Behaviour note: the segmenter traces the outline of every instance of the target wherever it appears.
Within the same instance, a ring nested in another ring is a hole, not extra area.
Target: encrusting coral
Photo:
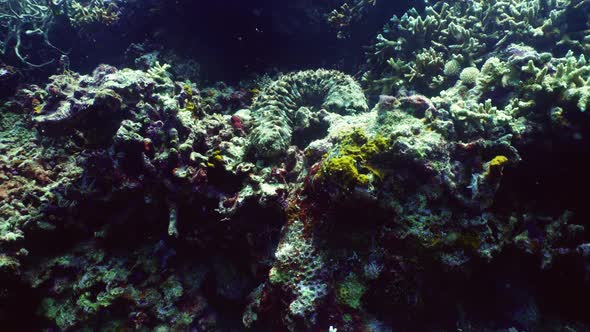
[[[83,185],[79,182],[84,170],[75,162],[80,151],[71,141],[53,142],[37,138],[27,124],[27,116],[13,103],[0,108],[0,154],[0,228],[0,275],[4,277],[21,274],[21,261],[30,259],[29,254],[30,248],[26,233],[50,231],[69,220],[64,214],[75,209],[74,195],[83,191]]]

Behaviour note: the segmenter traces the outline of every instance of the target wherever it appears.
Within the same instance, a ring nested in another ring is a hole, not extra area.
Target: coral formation
[[[412,70],[421,63],[420,54],[428,50],[445,63],[456,60],[461,67],[468,67],[480,64],[485,58],[486,53],[502,50],[512,43],[525,41],[536,45],[545,50],[563,41],[560,31],[567,31],[566,27],[568,19],[575,10],[573,4],[577,1],[547,1],[537,0],[531,1],[506,0],[497,2],[477,1],[470,3],[459,1],[446,2],[440,1],[428,6],[422,14],[414,9],[407,12],[402,17],[394,16],[377,39],[369,56],[369,65],[364,77],[364,83],[368,85],[372,92],[394,94],[404,85],[405,78],[412,75]],[[422,92],[437,92],[453,83],[445,77],[443,66],[435,67],[426,75],[410,85]],[[583,44],[575,43],[575,37],[569,46],[577,45],[576,50],[584,49]],[[429,61],[435,61],[435,57],[431,56]]]
[[[349,135],[344,137],[341,143],[334,150],[329,152],[322,164],[321,170],[316,175],[315,180],[319,182],[327,181],[321,185],[335,185],[339,186],[344,190],[353,190],[357,187],[368,188],[372,182],[377,181],[383,177],[383,172],[372,165],[375,158],[389,148],[391,144],[388,140],[379,135],[369,140],[362,131],[357,129]]]
[[[480,73],[478,69],[475,67],[467,67],[462,70],[459,76],[462,82],[466,85],[473,85],[476,83]]]
[[[56,323],[61,330],[70,329],[81,324],[95,325],[100,312],[119,303],[125,305],[129,311],[129,317],[109,316],[107,328],[114,328],[126,325],[139,330],[152,320],[170,322],[168,326],[177,329],[184,329],[195,321],[201,328],[214,329],[217,323],[215,315],[209,310],[207,301],[199,291],[208,271],[206,267],[197,265],[183,271],[182,276],[166,273],[168,263],[162,262],[160,256],[164,246],[161,242],[152,247],[140,248],[124,257],[106,252],[94,243],[87,243],[75,248],[67,255],[41,262],[38,268],[30,272],[27,277],[35,288],[47,285],[54,290],[51,295],[43,299],[40,310],[43,315]],[[150,276],[146,278],[137,277],[144,274]],[[158,325],[156,329],[165,327]]]
[[[352,77],[339,72],[326,70],[319,70],[315,71],[306,71],[285,75],[264,88],[252,106],[255,124],[251,133],[252,144],[258,155],[263,158],[270,158],[278,156],[287,150],[288,146],[292,144],[292,137],[295,130],[307,129],[309,120],[298,120],[297,117],[317,117],[320,112],[325,112],[349,115],[363,112],[368,110],[367,102],[361,88]],[[297,126],[300,122],[304,126]]]
[[[111,25],[116,23],[119,18],[119,14],[117,4],[111,1],[99,0],[101,1],[92,1],[85,5],[77,1],[73,1],[68,9],[68,17],[71,23],[74,27],[87,29],[93,25]]]
[[[589,330],[588,314],[578,304],[587,298],[590,249],[586,199],[575,190],[590,185],[587,157],[590,152],[590,67],[587,43],[590,19],[573,22],[577,14],[590,12],[588,1],[550,0],[456,1],[436,2],[421,12],[415,9],[392,19],[378,36],[363,70],[364,91],[352,76],[333,69],[304,70],[232,84],[219,83],[206,87],[181,74],[173,57],[137,44],[128,53],[135,69],[101,65],[86,74],[76,73],[65,62],[44,86],[23,80],[18,68],[0,64],[0,276],[0,321],[13,311],[30,310],[41,330],[346,331],[514,331]],[[79,31],[92,34],[91,26],[115,24],[122,14],[119,1],[12,2],[0,0],[0,17],[8,19],[0,33],[19,39],[26,24],[45,38],[62,17]],[[327,18],[344,32],[373,1],[350,1]],[[3,306],[28,293],[32,294],[26,308]],[[21,54],[26,67],[37,66]]]

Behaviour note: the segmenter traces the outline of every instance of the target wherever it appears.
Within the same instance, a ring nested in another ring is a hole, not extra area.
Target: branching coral
[[[118,8],[115,2],[103,0],[95,0],[85,5],[77,1],[72,1],[69,10],[69,20],[74,27],[81,28],[86,28],[92,25],[111,25],[117,22],[119,18]]]
[[[55,46],[50,39],[50,35],[54,29],[57,19],[64,18],[72,26],[76,28],[83,28],[95,24],[110,25],[118,20],[118,9],[114,2],[103,0],[93,0],[87,3],[73,0],[0,0],[0,55],[5,56],[12,52],[24,65],[34,68],[39,68],[54,63],[55,58],[41,63],[35,63],[29,58],[36,56],[40,48],[47,48],[61,54],[67,53]],[[32,38],[40,38],[43,42],[26,42]]]
[[[533,94],[548,94],[556,96],[564,103],[572,103],[576,104],[578,109],[583,112],[590,109],[590,65],[583,54],[576,58],[571,51],[563,58],[553,59],[551,63],[541,64],[541,67],[537,67],[534,60],[530,59],[526,65],[522,67],[522,71],[528,74],[527,87]],[[550,72],[550,67],[555,68],[554,72]]]
[[[377,0],[357,0],[350,3],[349,2],[345,2],[337,9],[332,10],[328,16],[327,14],[327,19],[331,26],[337,30],[337,37],[340,39],[344,39],[348,38],[352,24],[362,19],[365,14],[371,6],[375,6]]]
[[[425,13],[421,14],[416,10],[411,10],[401,17],[394,17],[377,39],[372,52],[369,56],[370,70],[365,73],[365,81],[373,92],[390,94],[399,88],[405,75],[420,62],[417,56],[428,49],[441,54],[443,62],[454,60],[464,67],[474,66],[482,60],[481,54],[495,50],[499,50],[518,40],[526,40],[547,47],[552,47],[561,40],[559,32],[567,22],[567,15],[572,9],[568,0],[550,1],[546,2],[541,0],[529,1],[506,0],[497,2],[477,1],[470,3],[462,1],[440,1],[426,8]],[[444,69],[440,67],[433,71],[423,71],[424,78],[411,84],[420,91],[438,91],[453,82],[443,81],[440,76]],[[396,66],[391,66],[391,59],[396,59]]]

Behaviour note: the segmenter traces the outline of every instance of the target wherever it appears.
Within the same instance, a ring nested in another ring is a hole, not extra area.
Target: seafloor
[[[432,2],[373,0],[110,0],[0,0],[0,331],[306,331],[337,332],[458,331],[467,332],[590,331],[590,59],[590,0],[456,0]]]

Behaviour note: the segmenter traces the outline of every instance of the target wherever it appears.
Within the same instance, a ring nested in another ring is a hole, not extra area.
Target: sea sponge
[[[344,115],[349,115],[368,111],[368,105],[361,87],[353,78],[338,71],[320,69],[313,71],[303,71],[285,75],[268,85],[261,93],[253,105],[254,127],[251,133],[251,144],[259,157],[267,159],[279,156],[286,151],[291,142],[296,112],[305,106],[313,113],[323,109],[327,111]]]
[[[356,187],[368,187],[372,180],[381,179],[384,175],[383,171],[371,164],[372,159],[387,150],[391,144],[389,140],[379,135],[370,139],[361,131],[357,129],[342,139],[341,143],[325,158],[321,170],[316,176],[316,180],[321,180],[336,184],[344,190],[349,190]]]
[[[488,163],[487,168],[486,177],[491,178],[499,178],[502,174],[502,172],[505,166],[508,162],[509,160],[506,156],[500,155],[499,155],[495,157]]]
[[[352,156],[344,156],[333,158],[326,160],[323,169],[323,175],[337,181],[337,182],[346,187],[358,185],[365,187],[369,182],[369,177],[365,174],[360,174],[357,168],[355,159]]]
[[[462,70],[460,74],[460,80],[466,85],[474,85],[477,81],[478,78],[480,74],[480,70],[475,67],[467,67]]]

